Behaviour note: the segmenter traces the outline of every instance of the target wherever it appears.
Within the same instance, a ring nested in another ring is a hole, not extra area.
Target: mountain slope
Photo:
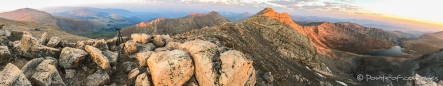
[[[340,22],[337,24],[341,24],[346,26],[352,29],[354,29],[362,33],[375,38],[382,40],[387,41],[391,43],[399,46],[402,41],[416,39],[416,37],[414,35],[406,33],[404,33],[400,31],[385,31],[381,29],[368,27],[363,26],[355,23],[345,22]]]
[[[50,25],[56,25],[56,19],[50,14],[43,11],[41,11],[29,8],[24,8],[22,9],[18,9],[13,11],[2,13],[0,13],[0,17],[13,20],[22,21],[28,21],[42,23]]]
[[[4,24],[7,25],[2,28],[5,29],[12,31],[13,34],[20,33],[19,36],[10,36],[13,38],[9,38],[13,41],[19,40],[23,31],[27,31],[32,34],[32,36],[39,38],[41,37],[44,32],[46,32],[48,37],[46,38],[50,38],[54,36],[60,37],[60,38],[69,42],[75,42],[79,40],[85,40],[90,38],[88,38],[76,35],[71,34],[65,31],[58,28],[57,26],[53,25],[45,25],[40,23],[30,22],[17,21],[1,18],[0,19],[0,24]],[[40,27],[41,29],[40,31],[36,31],[33,29],[31,28],[35,28],[36,27]],[[30,27],[31,29],[29,29]],[[18,38],[15,38],[16,37]]]
[[[158,34],[168,34],[173,35],[185,32],[191,31],[191,30],[200,28],[208,26],[213,26],[217,25],[222,22],[228,22],[228,20],[227,19],[216,12],[211,12],[207,14],[191,15],[189,15],[185,17],[181,18],[171,19],[167,19],[161,18],[154,20],[150,22],[143,22],[133,26],[124,28],[121,32],[123,36],[128,36],[133,33],[137,33]]]
[[[316,47],[320,47],[325,48],[332,49],[349,52],[357,53],[368,52],[378,50],[388,49],[393,47],[393,44],[389,43],[389,42],[376,39],[365,34],[363,34],[358,31],[345,26],[340,24],[336,24],[327,22],[317,22],[313,23],[310,23],[304,26],[303,25],[303,29]]]
[[[443,48],[443,31],[438,32],[432,33],[431,33],[421,36],[417,39],[413,40],[404,41],[402,44],[404,48],[404,50],[402,51],[415,55],[413,56],[418,56],[426,54],[437,51],[438,50]]]
[[[57,24],[60,28],[61,29],[65,30],[74,34],[80,34],[90,32],[96,32],[100,31],[102,27],[104,27],[103,23],[92,21],[76,18],[60,17],[56,17],[57,21]]]
[[[69,11],[59,13],[55,13],[54,15],[61,16],[72,17],[79,18],[88,19],[101,17],[105,17],[109,15],[109,13],[97,11],[85,8],[80,8],[82,9],[77,9]]]
[[[222,44],[231,48],[241,51],[254,60],[254,67],[257,68],[257,75],[260,76],[267,72],[271,72],[275,80],[274,85],[305,85],[309,84],[312,85],[327,85],[322,82],[327,82],[334,85],[340,85],[328,78],[323,78],[318,76],[319,72],[326,70],[319,60],[315,48],[311,43],[308,37],[303,34],[294,27],[299,25],[289,22],[290,18],[286,16],[287,14],[283,13],[281,14],[276,12],[271,8],[267,8],[247,19],[233,23],[234,22],[222,23],[213,27],[207,27],[200,29],[193,30],[184,34],[176,35],[179,37],[187,37],[187,40],[196,38],[210,40],[215,38],[223,42],[216,44]],[[257,76],[257,80],[257,84],[263,84],[265,79]]]

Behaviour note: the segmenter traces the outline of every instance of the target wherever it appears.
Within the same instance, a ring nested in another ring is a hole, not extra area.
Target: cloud
[[[352,3],[356,1],[354,0],[334,0],[336,1],[348,3]]]

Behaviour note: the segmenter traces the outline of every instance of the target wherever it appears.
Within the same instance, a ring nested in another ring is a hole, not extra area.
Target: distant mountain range
[[[192,30],[202,28],[208,26],[213,26],[217,25],[222,22],[228,22],[228,19],[227,19],[216,12],[211,12],[207,14],[196,13],[192,13],[185,17],[172,19],[159,18],[149,22],[142,22],[133,26],[124,28],[121,32],[123,36],[130,36],[130,34],[137,33],[159,34],[166,34],[175,35],[181,33],[187,32]]]
[[[13,20],[22,21],[28,21],[40,23],[52,25],[56,25],[57,22],[55,18],[50,14],[43,11],[41,11],[29,8],[22,8],[24,9],[19,9],[12,11],[8,12],[0,13],[0,17]]]

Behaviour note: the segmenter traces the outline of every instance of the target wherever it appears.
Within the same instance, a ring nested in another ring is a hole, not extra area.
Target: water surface
[[[395,56],[408,55],[408,54],[401,51],[403,49],[399,46],[395,46],[392,48],[387,50],[375,51],[371,52],[359,53],[365,55],[380,56]]]

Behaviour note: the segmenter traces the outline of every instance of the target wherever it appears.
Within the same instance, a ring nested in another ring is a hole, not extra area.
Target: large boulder
[[[81,49],[79,49],[68,47],[66,47],[62,49],[59,59],[59,65],[64,68],[75,68],[79,66],[84,60],[88,54],[87,52]]]
[[[39,45],[40,45],[37,39],[33,37],[30,35],[25,35],[25,33],[22,37],[22,39],[20,41],[19,45],[17,46],[18,50],[26,52],[27,51],[38,51]]]
[[[42,57],[49,56],[54,57],[58,57],[60,53],[60,49],[53,48],[45,46],[40,45],[38,40],[36,38],[32,37],[30,33],[25,31],[24,30],[24,34],[21,39],[19,43],[20,44],[14,45],[14,50],[18,52],[15,52],[19,55],[30,58]]]
[[[137,54],[137,60],[139,61],[139,65],[142,66],[148,66],[147,61],[149,57],[150,57],[153,52],[151,51],[145,51],[147,52],[142,52]]]
[[[0,73],[0,86],[31,86],[31,83],[29,81],[18,67],[11,63],[8,63],[3,69]]]
[[[146,44],[137,44],[137,52],[141,52],[152,51],[156,48],[154,44],[153,43],[150,43]]]
[[[100,50],[92,46],[88,45],[86,45],[85,49],[89,54],[93,61],[102,69],[106,69],[110,68],[110,63],[107,57],[104,56]]]
[[[10,52],[8,47],[6,46],[0,46],[0,60],[2,60],[7,57],[11,56],[11,52]]]
[[[110,82],[110,78],[108,74],[104,71],[103,70],[100,70],[96,71],[96,72],[92,74],[87,77],[87,81],[86,86],[101,86],[105,84]]]
[[[168,50],[172,50],[179,49],[179,48],[181,44],[182,43],[176,42],[171,42],[167,43],[167,44],[164,48]]]
[[[182,85],[192,77],[194,73],[194,66],[191,58],[185,51],[177,50],[172,50],[174,51],[170,51],[155,53],[153,53],[148,60],[148,64],[149,68],[152,78],[153,84],[156,86],[165,85],[176,86],[180,86]]]
[[[45,60],[41,62],[36,69],[36,71],[32,76],[31,78],[32,82],[38,86],[65,86],[65,84],[62,79],[57,69],[52,63],[50,60]]]
[[[109,49],[107,41],[106,41],[103,39],[98,40],[94,39],[88,39],[90,40],[82,41],[77,41],[76,45],[75,46],[75,47],[80,49],[84,49],[86,45],[89,45],[97,48],[103,51],[107,50]]]
[[[108,50],[109,49],[107,43],[108,42],[103,39],[99,40],[97,40],[91,45],[103,51]]]
[[[55,47],[60,43],[61,39],[58,37],[53,37],[48,41],[47,46],[50,47]]]
[[[47,37],[47,33],[45,32],[44,32],[39,40],[39,44],[46,45],[47,41],[48,41]]]
[[[137,45],[136,41],[132,40],[130,40],[126,42],[124,48],[124,52],[127,54],[133,54],[133,53],[137,52]]]
[[[213,82],[216,82],[218,74],[217,72],[219,68],[216,67],[220,67],[220,63],[218,61],[219,57],[216,56],[218,53],[219,55],[218,46],[210,42],[206,41],[198,40],[193,40],[195,41],[191,41],[183,43],[180,47],[181,50],[186,50],[193,58],[193,60],[195,64],[195,72],[196,78],[199,83],[199,85],[206,86],[210,86],[215,85],[217,84]]]
[[[82,49],[84,49],[86,45],[85,42],[86,41],[77,41],[76,45],[75,43],[75,48]]]
[[[162,47],[166,44],[165,43],[163,40],[161,35],[155,35],[153,39],[153,44],[157,47]]]
[[[25,75],[27,78],[31,78],[31,77],[35,72],[37,70],[35,70],[38,66],[44,59],[45,58],[35,58],[29,61],[23,66],[21,70]]]
[[[251,76],[255,71],[253,66],[253,62],[252,60],[245,57],[241,52],[235,50],[231,50],[225,52],[220,55],[220,59],[222,63],[220,72],[221,74],[219,78],[219,85],[226,86],[244,86],[250,78],[255,78],[255,76]],[[256,84],[254,83],[248,83],[251,84]]]
[[[164,44],[168,44],[168,43],[173,41],[173,37],[172,39],[169,35],[161,35],[161,37],[164,42]]]
[[[149,35],[141,33],[137,33],[135,34],[131,34],[131,38],[136,41],[136,42],[145,44],[148,43],[151,38],[151,35]]]
[[[11,32],[9,30],[5,29],[0,29],[0,36],[4,36],[7,37],[11,36]]]
[[[8,37],[12,36],[11,35],[11,32],[6,29],[0,29],[0,45],[5,44],[3,45],[8,45],[9,39],[8,41]]]
[[[109,50],[104,51],[102,52],[105,57],[107,57],[110,63],[110,65],[116,65],[118,60],[118,53],[117,52],[113,52]]]

